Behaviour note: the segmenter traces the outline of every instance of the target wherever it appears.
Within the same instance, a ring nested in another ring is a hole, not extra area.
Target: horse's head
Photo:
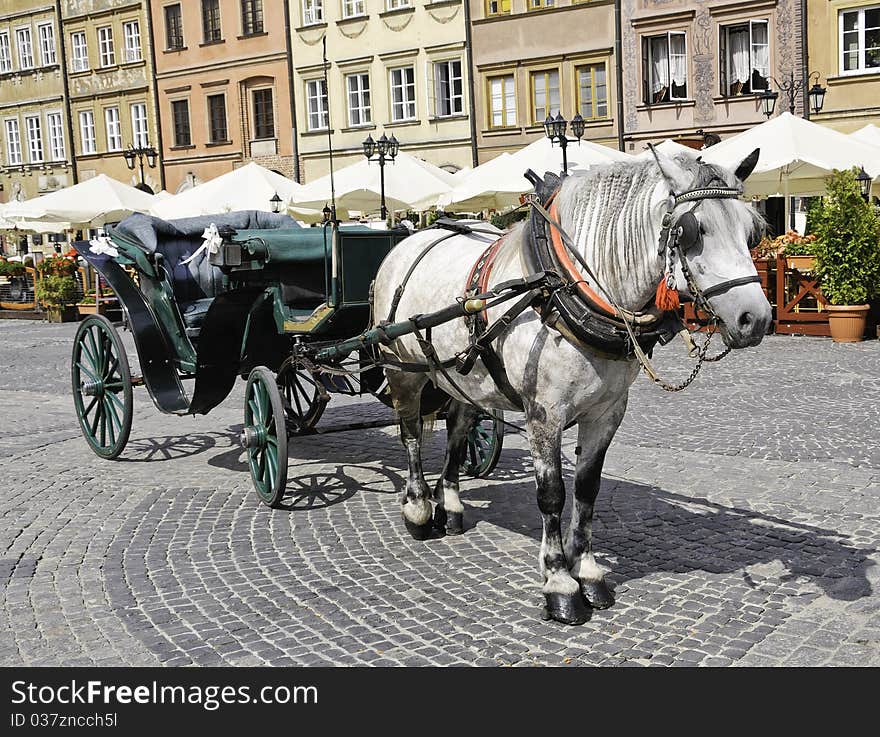
[[[674,265],[677,288],[683,293],[700,292],[721,323],[719,328],[726,344],[734,348],[753,346],[761,342],[771,320],[771,308],[757,280],[757,273],[749,252],[763,226],[761,217],[750,205],[734,197],[713,197],[710,192],[714,189],[742,191],[742,183],[754,169],[760,152],[756,149],[732,172],[722,167],[705,163],[694,157],[683,155],[663,160],[661,165],[676,194],[705,189],[710,195],[677,204],[672,212],[673,228],[678,235],[678,246]]]

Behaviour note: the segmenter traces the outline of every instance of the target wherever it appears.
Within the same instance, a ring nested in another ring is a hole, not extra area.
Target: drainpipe
[[[803,97],[802,101],[803,109],[803,118],[810,119],[809,99],[808,95],[809,91],[809,72],[808,41],[807,0],[801,0],[801,35],[802,51]]]
[[[143,3],[145,11],[150,51],[150,62],[152,69],[152,92],[156,130],[157,146],[159,154],[159,165],[160,189],[165,190],[166,186],[163,142],[157,76],[154,34],[151,9],[151,5],[148,1]]]
[[[472,166],[477,167],[479,163],[478,154],[476,117],[475,96],[474,92],[476,81],[474,74],[474,69],[472,49],[472,38],[471,21],[470,0],[463,0],[465,16],[466,53],[469,79],[470,83],[468,92],[470,113],[469,117],[471,144]]]
[[[66,119],[69,144],[71,167],[73,184],[78,184],[78,177],[75,142],[70,100],[66,48],[64,43],[65,37],[63,26],[62,15],[61,0],[56,0],[55,4],[58,21],[58,28],[60,37],[58,45],[60,52],[61,75],[63,83],[63,93],[65,104],[67,110]]]
[[[621,6],[622,0],[615,0],[614,6],[615,20],[615,64],[616,86],[617,129],[618,147],[621,152],[625,152],[624,147],[624,119],[623,86],[622,41],[622,15]]]
[[[298,143],[298,130],[295,103],[295,89],[291,32],[289,0],[284,0],[285,31],[286,51],[287,71],[289,92],[290,110],[292,125],[292,139],[294,162],[294,178],[296,182],[301,183],[301,176]]]

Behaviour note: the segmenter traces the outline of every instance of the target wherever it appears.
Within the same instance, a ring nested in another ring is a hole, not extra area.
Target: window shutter
[[[727,67],[728,63],[727,50],[727,28],[723,27],[719,29],[719,66],[720,94],[727,97],[729,93],[729,87],[727,83]]]
[[[425,67],[425,81],[426,97],[428,109],[428,118],[439,116],[440,112],[437,108],[436,100],[435,81],[437,70],[435,63],[431,62],[426,62]]]
[[[648,60],[648,45],[649,41],[647,37],[642,37],[642,71],[643,99],[645,104],[648,105],[651,103],[650,85],[650,72]]]

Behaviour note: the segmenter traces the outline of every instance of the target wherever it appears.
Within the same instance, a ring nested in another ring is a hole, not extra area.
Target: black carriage
[[[279,505],[286,485],[288,438],[317,431],[316,426],[332,394],[372,394],[387,404],[383,368],[374,364],[369,346],[355,339],[370,327],[370,287],[382,259],[408,231],[329,225],[303,229],[287,216],[256,212],[241,212],[173,221],[135,214],[112,229],[106,242],[76,242],[75,250],[105,278],[120,300],[138,352],[141,376],[132,376],[121,336],[112,322],[99,315],[86,317],[76,333],[71,367],[74,402],[81,429],[92,450],[103,459],[117,458],[127,444],[133,416],[133,387],[144,384],[158,410],[171,414],[206,414],[229,395],[238,377],[247,379],[242,437],[254,485],[263,503]],[[477,477],[489,474],[497,462],[503,438],[501,417],[484,416],[472,427],[464,472]],[[441,411],[445,396],[438,392],[424,404]],[[332,359],[314,363],[310,358],[337,346]]]

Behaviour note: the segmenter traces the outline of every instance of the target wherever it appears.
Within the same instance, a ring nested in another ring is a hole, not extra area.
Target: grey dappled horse
[[[534,309],[522,311],[494,344],[513,388],[522,400],[544,529],[539,559],[548,616],[575,625],[587,620],[590,609],[610,607],[614,600],[592,551],[591,522],[606,451],[625,413],[629,388],[640,370],[636,359],[613,360],[572,342],[544,323]],[[757,161],[757,150],[733,172],[686,155],[618,163],[565,179],[555,199],[560,224],[595,273],[600,295],[633,312],[650,303],[667,266],[658,251],[658,238],[671,193],[713,186],[739,189]],[[747,246],[758,218],[748,203],[734,199],[704,199],[694,210],[700,236],[685,256],[698,289],[715,293],[708,301],[719,319],[722,338],[731,349],[757,345],[762,340],[772,314],[759,283],[712,288],[730,281],[741,282],[756,274]],[[475,260],[495,236],[455,235],[425,255],[407,282],[395,314],[406,316],[438,310],[460,298]],[[410,467],[401,512],[412,536],[424,539],[432,526],[432,494],[423,476],[420,458],[422,423],[419,398],[429,375],[388,369],[387,375]],[[464,401],[453,401],[447,418],[448,448],[435,499],[437,508],[433,521],[451,534],[463,531],[458,470],[465,451],[466,431],[478,411]],[[401,242],[381,266],[374,285],[374,313],[378,321],[387,315],[395,292],[418,255],[443,232],[432,230],[418,232]],[[489,286],[526,275],[523,254],[530,234],[525,222],[514,227],[497,253]],[[469,375],[455,375],[455,383],[484,409],[516,410],[479,360]],[[570,531],[564,542],[560,523],[566,496],[561,466],[562,430],[577,423],[578,450]],[[469,331],[461,318],[433,329],[432,341],[442,361],[468,345]],[[408,335],[381,349],[402,362],[425,362],[416,336]],[[437,385],[456,400],[464,400],[442,375],[436,376]],[[678,290],[684,294],[686,282],[679,263],[675,268]],[[693,202],[675,206],[675,218],[692,209]],[[507,309],[503,304],[489,311],[489,323]]]

